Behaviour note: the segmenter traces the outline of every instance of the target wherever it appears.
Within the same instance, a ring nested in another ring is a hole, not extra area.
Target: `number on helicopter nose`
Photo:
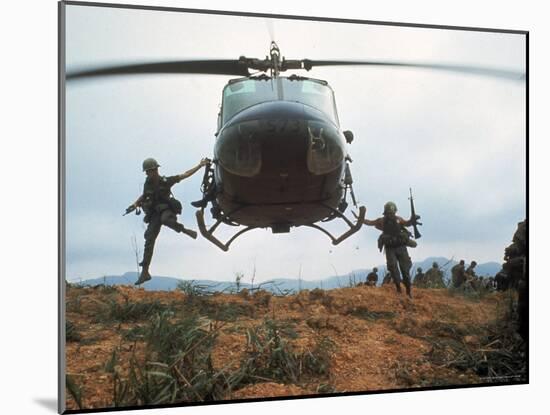
[[[283,133],[296,133],[300,132],[301,125],[300,120],[296,119],[272,119],[266,121],[266,132],[270,134]]]

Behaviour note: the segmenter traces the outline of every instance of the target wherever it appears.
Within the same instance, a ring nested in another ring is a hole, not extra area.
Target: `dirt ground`
[[[384,390],[446,385],[483,383],[484,379],[472,370],[457,368],[441,360],[446,352],[444,347],[434,350],[435,346],[451,336],[474,350],[482,347],[483,328],[497,319],[503,312],[510,295],[506,293],[490,293],[480,298],[473,299],[451,293],[445,289],[415,289],[413,301],[395,292],[395,288],[390,286],[374,287],[360,286],[327,291],[317,290],[281,297],[263,293],[220,294],[207,297],[210,308],[232,305],[242,311],[237,318],[219,322],[212,314],[204,316],[204,324],[219,327],[211,358],[213,367],[238,368],[246,349],[247,342],[245,329],[258,326],[267,318],[289,323],[296,334],[290,341],[295,350],[310,350],[321,337],[328,337],[334,345],[330,357],[330,371],[328,377],[321,379],[310,378],[294,384],[285,384],[267,379],[227,393],[225,399],[241,399],[335,392]],[[132,287],[102,288],[67,287],[67,316],[76,334],[66,344],[67,373],[81,392],[83,408],[100,408],[113,406],[113,373],[127,374],[127,363],[132,356],[143,359],[145,346],[141,340],[123,334],[148,323],[144,321],[113,322],[102,319],[109,301],[123,304],[158,303],[176,307],[188,300],[183,292],[152,292]],[[67,390],[67,409],[79,409],[72,395]]]

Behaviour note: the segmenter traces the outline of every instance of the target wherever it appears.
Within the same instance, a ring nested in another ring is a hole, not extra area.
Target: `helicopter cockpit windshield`
[[[223,93],[222,116],[222,125],[239,112],[254,105],[264,102],[279,100],[299,102],[317,109],[324,113],[331,121],[337,124],[337,120],[333,92],[326,82],[291,76],[291,77],[268,78],[268,77],[251,78],[233,81],[226,86]]]

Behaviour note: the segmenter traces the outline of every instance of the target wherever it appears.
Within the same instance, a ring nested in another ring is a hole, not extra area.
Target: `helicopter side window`
[[[231,118],[240,111],[256,104],[277,99],[277,91],[271,80],[259,79],[250,79],[246,80],[233,82],[224,87],[222,111],[223,123],[227,122]]]
[[[338,137],[338,133],[336,129],[324,123],[309,121],[307,129],[309,142],[307,156],[307,165],[310,172],[317,175],[326,174],[338,168],[342,163],[344,156],[342,147],[338,145],[340,141]]]

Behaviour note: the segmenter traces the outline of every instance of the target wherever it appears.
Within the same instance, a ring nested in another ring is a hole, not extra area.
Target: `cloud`
[[[335,91],[342,129],[352,129],[356,138],[350,149],[355,192],[361,203],[367,206],[369,218],[380,216],[384,202],[394,199],[402,216],[409,216],[408,189],[413,186],[418,210],[424,220],[419,248],[410,251],[414,260],[436,255],[453,255],[498,261],[519,220],[525,216],[526,177],[525,108],[525,84],[466,75],[393,68],[346,68],[316,68],[306,75],[327,80]],[[229,77],[188,75],[180,76],[138,76],[69,84],[67,91],[67,266],[69,278],[119,273],[136,268],[131,239],[134,235],[142,252],[144,223],[134,216],[120,217],[124,210],[140,193],[144,178],[141,168],[142,159],[153,156],[160,161],[162,174],[171,175],[185,171],[212,152],[221,92]],[[287,58],[336,59],[376,59],[468,64],[523,70],[525,59],[524,36],[518,35],[272,19],[268,30],[265,19],[67,6],[67,60],[69,68],[97,63],[159,59],[264,57],[272,35]],[[227,254],[200,237],[195,241],[164,228],[157,241],[152,267],[154,274],[202,278],[232,279],[236,271],[250,274],[255,261],[258,281],[285,276],[297,276],[301,266],[303,279],[312,279],[384,263],[383,255],[375,248],[379,231],[367,227],[337,247],[332,246],[326,235],[304,227],[291,230],[290,234],[274,235],[268,230],[255,230],[236,240]],[[194,212],[187,203],[200,197],[200,173],[175,186],[174,193],[187,206],[180,220],[188,227],[196,229]],[[219,237],[226,240],[234,229],[220,229]],[[345,227],[330,223],[337,234]]]

